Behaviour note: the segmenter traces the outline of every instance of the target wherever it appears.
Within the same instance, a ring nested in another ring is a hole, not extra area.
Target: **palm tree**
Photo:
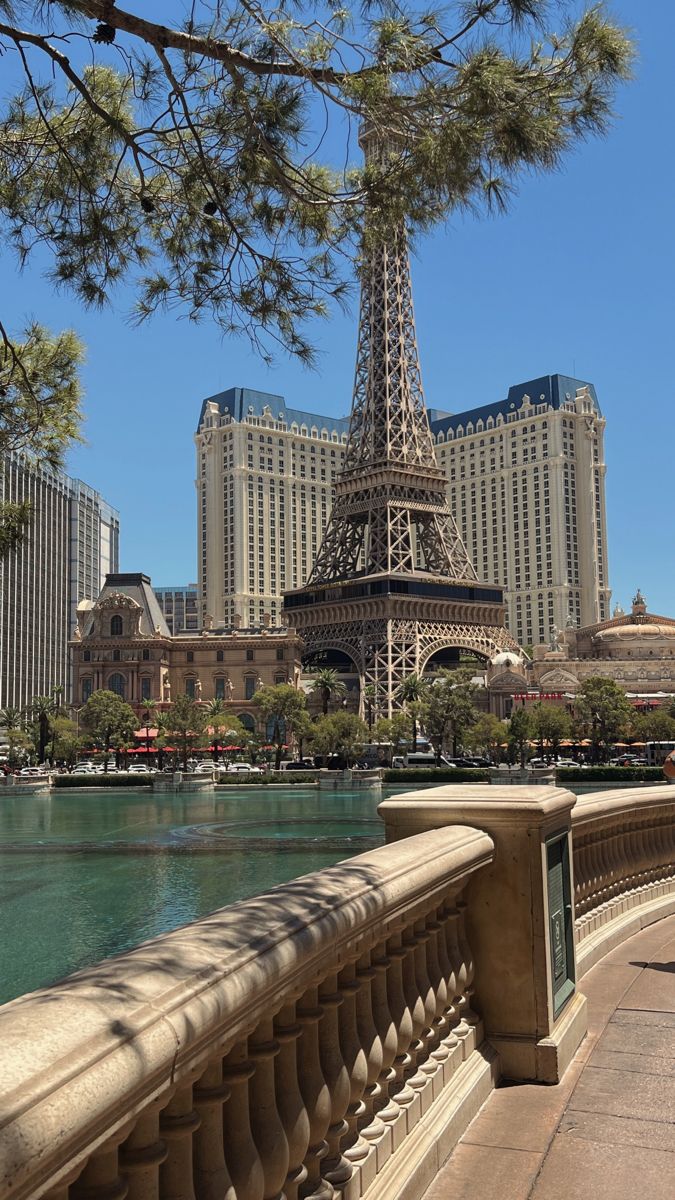
[[[363,692],[365,703],[366,715],[369,731],[372,735],[373,719],[373,703],[377,697],[377,687],[372,683],[365,686]]]
[[[62,690],[62,688],[53,688],[49,695],[38,696],[34,697],[27,707],[25,712],[38,724],[38,763],[43,763],[45,759],[46,749],[50,731],[50,721],[58,705],[58,699]]]
[[[23,729],[23,715],[20,709],[13,706],[9,706],[0,710],[0,726],[4,727],[9,745],[8,762],[9,769],[14,766],[15,753],[15,744],[19,740],[18,735]]]
[[[410,715],[412,730],[412,753],[416,753],[417,745],[417,719],[419,711],[419,704],[426,694],[428,683],[421,674],[413,673],[405,678],[397,689],[396,696]]]
[[[155,708],[158,701],[149,697],[143,699],[143,727],[145,728],[146,740],[146,764],[149,764],[150,742],[151,742],[150,731],[151,724],[156,717]]]
[[[331,698],[344,696],[346,692],[346,686],[339,676],[338,672],[333,668],[326,667],[318,671],[311,686],[312,693],[320,693],[322,701],[322,711],[324,716],[328,714],[329,702]]]
[[[219,739],[220,733],[224,725],[227,712],[227,707],[223,699],[216,698],[209,701],[205,706],[204,710],[207,716],[207,723],[213,728],[213,759],[214,763],[218,763],[219,747]]]

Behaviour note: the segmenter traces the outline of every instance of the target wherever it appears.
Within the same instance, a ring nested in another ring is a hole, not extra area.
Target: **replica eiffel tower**
[[[337,650],[354,662],[362,687],[373,685],[372,711],[389,716],[397,705],[396,690],[406,676],[423,671],[431,656],[444,649],[468,650],[488,659],[502,649],[519,649],[505,627],[502,589],[479,583],[447,503],[445,474],[437,465],[423,394],[416,338],[406,232],[403,223],[385,240],[367,246],[362,269],[360,315],[354,393],[344,465],[336,480],[332,514],[306,586],[284,594],[284,619],[301,634],[310,659]],[[367,160],[392,150],[368,129],[359,138]]]

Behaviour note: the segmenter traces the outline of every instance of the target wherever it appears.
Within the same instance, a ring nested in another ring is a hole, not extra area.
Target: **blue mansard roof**
[[[262,416],[265,406],[269,408],[274,419],[279,419],[282,414],[288,428],[294,423],[327,428],[340,434],[348,432],[349,417],[338,418],[289,407],[283,396],[245,388],[235,387],[205,399],[202,404],[198,426],[199,430],[203,421],[206,405],[211,402],[218,404],[221,416],[228,412],[237,421],[242,421],[248,416]]]
[[[597,412],[601,412],[594,385],[565,375],[553,374],[524,382],[510,387],[506,398],[497,402],[452,414],[434,407],[427,408],[432,431],[435,435],[471,421],[474,425],[479,420],[496,419],[500,413],[505,418],[509,412],[518,411],[526,394],[534,406],[544,403],[556,410],[569,399],[574,399],[577,389],[587,387]],[[248,416],[261,416],[267,406],[276,420],[283,414],[287,426],[294,424],[329,428],[341,434],[349,432],[349,417],[338,418],[288,407],[283,396],[245,388],[234,387],[205,399],[201,408],[198,430],[201,426],[207,403],[217,403],[221,414],[230,413],[234,420],[241,421]]]
[[[430,408],[429,413],[432,433],[446,432],[450,427],[454,430],[460,425],[464,427],[469,421],[475,425],[478,420],[486,421],[490,416],[495,420],[500,413],[504,417],[520,408],[523,398],[527,395],[534,406],[545,403],[550,407],[557,410],[568,400],[575,398],[577,389],[587,387],[597,412],[601,412],[594,385],[587,382],[563,375],[553,374],[511,386],[505,399],[494,403],[452,414],[443,414]]]

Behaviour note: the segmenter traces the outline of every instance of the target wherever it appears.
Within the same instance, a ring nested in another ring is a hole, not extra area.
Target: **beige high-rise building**
[[[446,471],[451,509],[479,579],[504,587],[508,627],[522,645],[542,643],[568,624],[587,625],[609,616],[603,437],[605,423],[592,384],[554,374],[511,387],[505,400],[452,415],[430,408],[429,415],[439,463]],[[283,397],[235,387],[204,401],[196,434],[200,597],[203,614],[211,614],[215,626],[230,625],[235,615],[253,625],[268,611],[274,623],[279,619],[282,592],[302,585],[307,579],[331,510],[332,482],[344,456],[348,421],[288,408]]]

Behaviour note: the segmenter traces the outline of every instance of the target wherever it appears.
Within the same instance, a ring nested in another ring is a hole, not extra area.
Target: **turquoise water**
[[[375,792],[272,791],[247,786],[241,790],[178,796],[156,796],[144,791],[57,792],[47,796],[0,796],[0,1004],[49,983],[78,969],[205,915],[210,911],[383,843],[383,828],[375,812],[382,794]]]

